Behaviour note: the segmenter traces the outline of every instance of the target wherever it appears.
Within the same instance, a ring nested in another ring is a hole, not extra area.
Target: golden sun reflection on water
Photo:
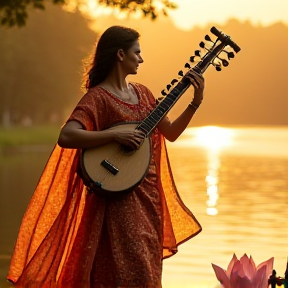
[[[288,126],[250,126],[224,127],[211,126],[207,127],[190,127],[173,143],[167,142],[168,150],[175,182],[185,204],[193,213],[199,221],[203,228],[201,233],[179,247],[179,253],[164,261],[163,288],[221,288],[210,263],[226,268],[234,252],[239,258],[245,253],[252,256],[259,263],[274,256],[275,260],[273,268],[277,270],[277,275],[282,277],[286,267],[287,243],[287,200],[288,130]]]
[[[250,127],[230,127],[219,129],[215,127],[210,130],[206,127],[192,127],[187,129],[175,143],[166,142],[173,174],[179,193],[185,204],[192,212],[203,228],[200,234],[179,246],[179,253],[163,261],[163,288],[221,288],[212,267],[212,263],[224,268],[228,265],[234,253],[240,258],[244,253],[252,256],[257,264],[272,257],[276,258],[273,267],[277,271],[277,275],[283,277],[286,268],[288,231],[287,227],[288,211],[288,203],[287,199],[288,187],[287,173],[288,169],[288,126]],[[0,235],[6,235],[0,238],[0,288],[6,287],[6,277],[13,246],[22,217],[34,186],[49,155],[50,151],[41,152],[25,153],[1,155],[0,160],[0,191],[9,191],[0,203],[0,207],[3,217],[0,217]],[[220,142],[217,149],[210,149],[203,139],[213,143]],[[226,134],[231,134],[226,141],[222,141]],[[13,181],[15,175],[19,175],[17,182]],[[215,216],[208,215],[207,208],[209,213],[214,212]],[[223,138],[217,140],[223,132]],[[206,131],[210,136],[204,137]],[[12,205],[15,210],[8,209]],[[214,140],[211,135],[215,135]]]
[[[205,180],[206,180],[207,191],[208,199],[206,203],[207,205],[207,209],[206,211],[207,215],[214,216],[218,214],[217,206],[217,202],[219,197],[218,192],[218,169],[220,166],[220,161],[217,153],[209,153],[208,158],[208,172]]]
[[[218,171],[221,165],[220,160],[220,154],[221,150],[233,145],[233,141],[235,134],[235,130],[227,128],[215,126],[204,126],[201,127],[194,128],[185,130],[185,137],[177,140],[177,146],[198,146],[206,150],[207,160],[207,172],[205,180],[206,182],[206,193],[208,197],[206,203],[207,207],[206,210],[206,214],[210,216],[216,216],[218,213],[217,204],[219,196],[218,191]]]
[[[205,180],[206,182],[206,191],[208,198],[207,202],[206,200],[207,207],[206,211],[207,215],[214,216],[218,214],[217,205],[218,200],[219,196],[218,191],[218,170],[220,166],[220,161],[219,152],[221,149],[230,145],[233,143],[233,133],[231,129],[214,126],[206,126],[194,129],[194,138],[193,140],[196,145],[199,145],[207,149],[207,155],[208,159],[207,164],[207,175]]]

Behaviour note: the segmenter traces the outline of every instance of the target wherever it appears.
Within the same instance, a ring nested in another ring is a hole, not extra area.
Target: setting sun
[[[195,133],[195,139],[194,139],[198,144],[211,150],[217,150],[220,148],[225,147],[231,145],[233,136],[233,134],[230,129],[218,127],[216,126],[207,126],[203,127],[198,127]]]

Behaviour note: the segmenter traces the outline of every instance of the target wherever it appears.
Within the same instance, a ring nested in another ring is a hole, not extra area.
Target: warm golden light
[[[218,192],[218,170],[220,166],[220,162],[218,152],[214,150],[208,152],[208,172],[206,178],[206,185],[207,189],[206,191],[208,198],[207,202],[206,200],[207,207],[206,211],[207,215],[214,216],[218,214],[218,210],[217,207],[219,195]]]
[[[206,181],[206,185],[207,189],[206,191],[208,198],[206,202],[207,206],[206,211],[207,215],[214,216],[218,214],[218,210],[217,207],[219,195],[218,188],[218,172],[220,165],[219,155],[219,151],[223,148],[231,145],[233,141],[234,134],[231,129],[214,126],[206,126],[193,129],[193,143],[195,145],[203,147],[207,149],[208,163]]]
[[[122,10],[117,7],[108,7],[107,5],[99,3],[97,0],[70,0],[63,6],[65,10],[72,12],[76,11],[76,9],[80,9],[78,10],[89,19],[94,20],[102,16],[109,16],[113,15],[116,19],[120,20],[129,19],[127,18],[137,19],[142,18],[143,14],[137,7],[136,3],[132,1],[129,5],[128,9]],[[163,10],[164,6],[163,2],[155,0],[153,3],[157,11]]]
[[[205,126],[207,127],[203,127],[197,128],[197,129],[195,133],[195,139],[194,139],[198,144],[207,148],[210,150],[217,150],[223,147],[225,147],[231,145],[233,137],[233,134],[231,130],[226,128],[223,128],[215,126]]]
[[[179,29],[188,31],[196,27],[204,27],[209,23],[216,23],[224,25],[231,19],[236,19],[243,22],[249,21],[254,25],[261,25],[266,26],[271,25],[280,21],[288,25],[287,13],[288,5],[288,0],[278,0],[277,5],[271,0],[234,0],[232,7],[228,0],[203,0],[199,2],[183,0],[171,0],[178,7],[175,9],[166,9],[169,16],[175,26]],[[102,18],[113,16],[119,21],[128,21],[132,19],[139,19],[143,18],[143,12],[137,7],[137,3],[133,1],[129,4],[129,10],[121,10],[115,7],[108,7],[104,4],[99,4],[98,0],[68,0],[64,6],[64,9],[73,13],[78,9],[83,15],[91,20],[90,28],[98,32],[102,29],[96,23]],[[154,0],[153,4],[157,13],[161,15],[164,5],[162,0]],[[162,17],[158,17],[160,22]]]
[[[244,22],[248,20],[249,21],[256,25],[270,25],[279,21],[288,24],[288,19],[287,15],[288,7],[288,0],[277,0],[277,6],[273,0],[234,0],[232,5],[230,0],[203,0],[199,2],[183,0],[172,0],[179,7],[169,12],[169,14],[178,28],[185,30],[189,30],[196,26],[204,26],[212,22],[218,23],[223,25],[231,18],[237,19]]]

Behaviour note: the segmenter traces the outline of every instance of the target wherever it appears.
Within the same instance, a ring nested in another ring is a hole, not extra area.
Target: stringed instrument
[[[114,129],[123,129],[123,125],[130,125],[131,127],[144,132],[146,136],[140,148],[132,151],[116,142],[111,142],[101,146],[82,150],[80,164],[80,174],[89,191],[99,193],[106,195],[119,195],[123,192],[127,192],[132,190],[141,183],[147,173],[151,157],[150,144],[150,135],[157,125],[190,86],[191,82],[187,79],[182,70],[178,74],[182,77],[181,82],[174,78],[167,88],[168,92],[162,91],[163,99],[158,103],[156,107],[142,122],[138,123],[125,122],[115,126]],[[214,27],[209,30],[218,38],[214,43],[208,35],[205,36],[205,40],[213,43],[211,48],[206,48],[205,44],[203,41],[198,45],[207,52],[202,58],[200,55],[200,50],[195,50],[195,56],[190,56],[190,62],[195,62],[195,57],[200,57],[200,61],[195,66],[191,68],[190,64],[186,62],[185,66],[189,71],[192,69],[202,75],[210,65],[215,67],[217,71],[220,71],[222,66],[226,67],[230,63],[225,59],[220,57],[220,53],[225,52],[229,60],[234,57],[234,53],[224,50],[225,46],[230,46],[237,54],[241,49],[236,43],[232,41],[231,37]]]

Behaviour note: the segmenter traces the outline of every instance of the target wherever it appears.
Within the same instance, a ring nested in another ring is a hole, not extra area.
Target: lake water
[[[226,269],[234,253],[240,258],[244,253],[252,256],[256,265],[274,256],[274,267],[279,277],[284,275],[288,253],[288,127],[277,127],[208,127],[190,128],[174,143],[167,144],[175,182],[184,202],[192,211],[201,224],[203,229],[201,233],[179,247],[179,253],[164,261],[163,282],[163,288],[214,288],[219,287],[211,263],[215,264]],[[10,257],[19,226],[27,205],[50,153],[51,147],[47,149],[27,150],[21,152],[5,151],[0,154],[0,288],[9,287],[5,282]]]

